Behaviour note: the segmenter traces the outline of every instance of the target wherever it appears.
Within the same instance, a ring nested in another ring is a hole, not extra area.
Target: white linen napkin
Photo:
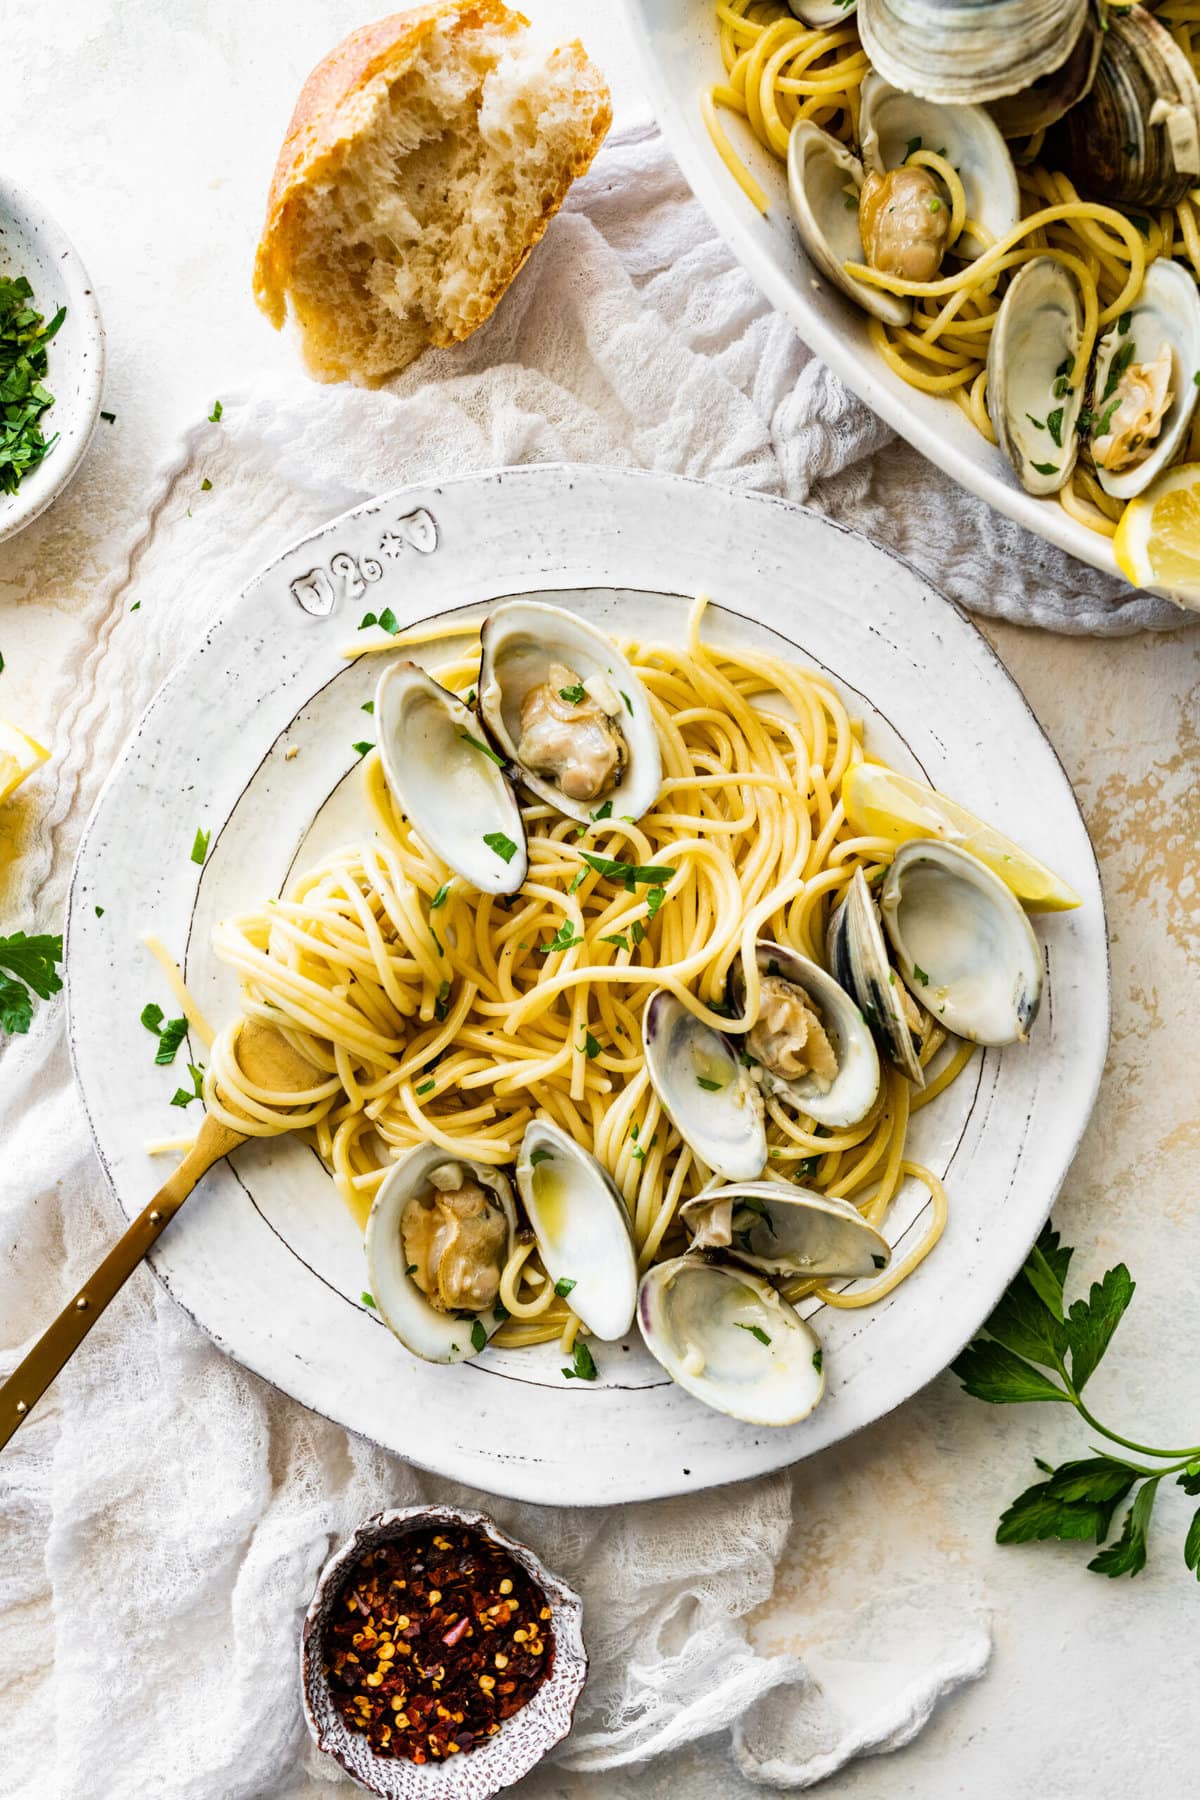
[[[807,1787],[859,1753],[895,1748],[919,1730],[939,1697],[984,1670],[990,1639],[968,1573],[928,1522],[940,1465],[892,1419],[877,1428],[888,1451],[886,1498],[863,1460],[836,1452],[818,1465],[701,1496],[618,1509],[562,1510],[494,1500],[425,1475],[291,1402],[226,1358],[143,1270],[134,1279],[0,1460],[0,1794],[7,1800],[230,1800],[312,1796],[343,1777],[308,1747],[299,1709],[296,1649],[299,1623],[326,1554],[370,1510],[429,1497],[485,1506],[583,1592],[592,1671],[571,1738],[522,1791],[532,1796],[583,1794],[582,1773],[624,1768],[720,1733],[751,1782]],[[350,505],[410,479],[506,463],[558,459],[649,465],[809,499],[886,537],[937,575],[972,605],[1045,622],[1066,595],[1073,629],[1123,630],[1158,618],[1156,607],[1039,545],[997,518],[900,448],[774,318],[710,232],[655,133],[637,130],[608,147],[489,326],[457,352],[430,354],[385,392],[317,388],[297,377],[224,398],[223,422],[190,428],[150,498],[138,541],[89,603],[90,648],[56,674],[62,731],[39,790],[44,800],[0,928],[54,929],[82,819],[150,695],[247,579],[285,543]],[[13,1366],[122,1225],[91,1146],[69,1071],[61,1003],[41,1004],[32,1033],[0,1051],[0,1369]],[[787,1632],[763,1606],[784,1555],[815,1560]],[[738,1778],[720,1762],[689,1793],[731,1796]]]

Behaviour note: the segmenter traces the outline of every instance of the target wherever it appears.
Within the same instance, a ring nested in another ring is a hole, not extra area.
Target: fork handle
[[[163,1232],[207,1170],[246,1138],[206,1116],[193,1148],[163,1186],[121,1236],[91,1276],[0,1387],[0,1451],[6,1445],[103,1312]]]

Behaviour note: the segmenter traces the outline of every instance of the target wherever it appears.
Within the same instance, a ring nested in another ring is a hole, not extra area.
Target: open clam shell
[[[827,1126],[844,1127],[858,1123],[870,1110],[879,1094],[880,1072],[875,1042],[856,1001],[824,970],[799,953],[770,939],[759,939],[754,950],[761,979],[782,994],[781,982],[799,991],[819,1021],[836,1058],[837,1071],[830,1081],[809,1073],[790,1078],[779,1071],[762,1040],[752,1029],[746,1048],[757,1060],[757,1078],[765,1092],[777,1096],[791,1109]],[[731,985],[733,1002],[742,1011],[745,1003],[745,984],[740,965],[736,964]]]
[[[806,1418],[818,1404],[826,1388],[820,1341],[791,1305],[761,1275],[730,1263],[689,1255],[652,1266],[642,1278],[638,1296],[638,1323],[647,1348],[674,1381],[697,1399],[729,1416],[764,1426],[787,1426]]]
[[[867,1277],[886,1266],[891,1257],[887,1241],[848,1201],[775,1180],[708,1188],[681,1207],[681,1216],[694,1234],[694,1248],[724,1248],[734,1260],[772,1275],[826,1277]]]
[[[987,111],[978,106],[943,104],[898,88],[873,71],[862,80],[859,130],[863,165],[884,172],[901,166],[915,147],[939,153],[957,172],[963,184],[967,216],[984,228],[993,241],[1002,238],[1019,222],[1020,204],[1015,167],[1001,131]],[[965,231],[956,245],[957,252],[967,256],[981,253],[985,244]]]
[[[845,263],[867,261],[859,228],[858,195],[865,177],[862,163],[844,145],[809,120],[798,120],[790,133],[788,157],[788,184],[793,216],[806,251],[821,272],[860,307],[889,324],[903,325],[911,318],[912,302],[907,297],[894,295],[846,273]]]
[[[1200,296],[1194,276],[1180,263],[1160,258],[1148,267],[1140,292],[1126,316],[1112,325],[1097,346],[1093,375],[1093,451],[1098,447],[1099,427],[1115,397],[1123,364],[1132,369],[1169,359],[1171,400],[1154,436],[1148,441],[1143,453],[1125,468],[1112,469],[1096,464],[1096,476],[1103,490],[1117,498],[1128,499],[1141,492],[1181,454],[1187,442],[1200,391],[1195,382],[1200,366]]]
[[[917,1043],[899,993],[875,905],[861,869],[856,870],[845,896],[830,918],[826,942],[827,958],[836,981],[855,999],[881,1051],[918,1087],[924,1086],[924,1074],[919,1060]]]
[[[429,1143],[417,1146],[397,1162],[378,1190],[367,1221],[364,1245],[371,1292],[378,1315],[406,1348],[427,1361],[449,1363],[465,1360],[481,1351],[506,1317],[496,1301],[477,1310],[464,1307],[451,1312],[434,1307],[413,1278],[401,1224],[409,1201],[436,1193],[440,1184],[453,1179],[455,1171],[482,1187],[503,1216],[505,1228],[499,1267],[511,1251],[517,1227],[515,1203],[509,1181],[502,1172]]]
[[[1083,399],[1083,386],[1072,390],[1068,378],[1083,335],[1083,306],[1077,281],[1070,271],[1051,258],[1038,256],[1016,274],[1005,295],[992,331],[987,363],[987,395],[989,414],[999,443],[1027,491],[1041,496],[1059,491],[1070,477],[1078,454],[1077,422]]]
[[[498,752],[515,767],[524,786],[558,810],[584,823],[606,808],[608,816],[639,818],[653,807],[662,784],[661,754],[648,696],[636,672],[607,635],[573,613],[542,602],[513,601],[496,608],[485,621],[481,633],[482,654],[476,705],[487,735]],[[598,715],[596,727],[611,736],[620,760],[611,778],[586,798],[572,797],[555,778],[531,766],[523,751],[523,713],[531,694],[552,691],[554,667],[567,668]]]
[[[319,1749],[332,1757],[355,1781],[384,1800],[488,1800],[525,1776],[567,1735],[587,1674],[588,1660],[582,1633],[583,1602],[531,1549],[508,1535],[485,1513],[446,1506],[414,1506],[379,1512],[365,1519],[323,1567],[304,1621],[301,1644],[301,1677],[306,1724]],[[504,1722],[498,1732],[469,1751],[440,1762],[415,1763],[403,1757],[376,1755],[364,1734],[350,1729],[335,1703],[325,1665],[325,1630],[331,1613],[351,1572],[366,1553],[414,1532],[460,1526],[484,1536],[507,1551],[541,1589],[550,1608],[554,1648],[553,1670],[526,1705]]]
[[[628,1212],[619,1190],[605,1168],[552,1121],[536,1118],[526,1127],[515,1179],[547,1273],[552,1283],[570,1282],[569,1304],[589,1331],[600,1340],[619,1340],[631,1327],[636,1299],[637,1272]]]
[[[983,103],[1021,92],[1065,63],[1086,24],[1089,0],[859,0],[858,27],[871,64],[887,80],[903,90],[954,105]]]
[[[698,1019],[670,990],[658,990],[649,998],[643,1017],[643,1044],[647,1071],[658,1099],[682,1137],[705,1165],[727,1180],[750,1180],[760,1175],[768,1160],[762,1101],[759,1088],[730,1039]]]
[[[1039,1008],[1043,975],[1041,951],[1024,911],[1005,883],[974,856],[941,840],[911,840],[899,847],[881,889],[880,910],[903,981],[930,1013],[956,1035],[982,1044],[999,1045],[1025,1040]]]
[[[482,892],[506,895],[518,892],[528,872],[526,838],[519,806],[504,769],[480,738],[474,714],[416,663],[400,659],[385,670],[375,693],[375,720],[383,769],[392,797],[428,846],[454,871]]]

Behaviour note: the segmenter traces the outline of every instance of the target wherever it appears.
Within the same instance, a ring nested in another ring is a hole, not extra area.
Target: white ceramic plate
[[[1068,781],[1022,697],[975,628],[904,565],[859,537],[785,503],[683,480],[616,470],[529,467],[401,492],[336,519],[264,570],[155,700],[105,787],[84,835],[72,884],[67,955],[73,1062],[105,1169],[126,1214],[142,1208],[165,1173],[143,1153],[146,1137],[178,1133],[186,1117],[169,1105],[177,1071],[156,1068],[140,1008],[170,996],[139,934],[151,927],[181,956],[198,1002],[219,1020],[237,1007],[236,984],[208,950],[212,921],[280,890],[294,865],[368,827],[353,744],[371,729],[360,708],[381,672],[381,659],[342,660],[363,612],[391,607],[402,625],[447,615],[479,617],[500,596],[548,596],[606,627],[678,637],[697,590],[717,599],[708,630],[734,642],[764,645],[827,669],[868,727],[869,742],[903,768],[923,773],[1051,862],[1083,895],[1083,909],[1039,921],[1050,983],[1030,1046],[980,1057],[950,1093],[918,1116],[916,1152],[948,1177],[952,1221],[936,1253],[884,1303],[858,1312],[819,1311],[830,1393],[809,1422],[777,1433],[722,1418],[668,1383],[637,1340],[596,1347],[602,1378],[593,1386],[563,1380],[556,1348],[499,1352],[446,1369],[414,1360],[359,1301],[366,1279],[359,1235],[313,1152],[285,1138],[247,1146],[213,1172],[153,1254],[155,1270],[180,1302],[227,1351],[301,1400],[418,1463],[489,1490],[555,1503],[617,1502],[701,1487],[775,1468],[812,1453],[887,1412],[942,1369],[984,1319],[1034,1239],[1069,1164],[1093,1102],[1108,1039],[1106,930],[1094,857]],[[921,1228],[924,1192],[901,1196],[887,1229],[906,1248]],[[197,825],[213,832],[204,870],[189,859]]]
[[[804,341],[880,416],[959,483],[1045,539],[1104,572],[1119,575],[1109,540],[1072,520],[1055,500],[1039,500],[1022,490],[1003,454],[979,435],[952,401],[915,390],[890,371],[868,340],[866,316],[823,277],[806,256],[791,220],[784,168],[759,145],[743,120],[723,108],[720,117],[732,142],[771,201],[767,215],[758,214],[712,146],[700,109],[700,96],[724,75],[712,0],[622,0],[660,126],[694,193],[734,255],[773,305],[791,321]]]
[[[57,223],[31,195],[0,178],[0,276],[26,276],[33,287],[33,305],[49,321],[62,305],[67,315],[48,348],[47,385],[56,398],[41,420],[46,437],[57,431],[59,438],[40,464],[23,479],[15,495],[0,494],[0,541],[15,533],[41,514],[72,480],[87,449],[99,414],[104,362],[104,330],[92,285],[75,248]]]

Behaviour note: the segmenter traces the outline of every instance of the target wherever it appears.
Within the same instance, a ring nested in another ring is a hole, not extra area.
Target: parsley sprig
[[[32,994],[44,1000],[61,991],[62,983],[58,970],[63,954],[63,936],[47,934],[29,937],[22,931],[0,938],[0,1031],[15,1035],[29,1033],[32,1021]]]
[[[1064,1288],[1073,1252],[1047,1224],[1024,1267],[987,1321],[986,1336],[975,1339],[952,1365],[968,1393],[995,1404],[1035,1402],[1072,1405],[1088,1426],[1117,1447],[1151,1464],[1106,1451],[1054,1467],[1038,1460],[1045,1478],[1019,1494],[1000,1517],[996,1541],[1007,1544],[1052,1538],[1093,1542],[1101,1547],[1087,1567],[1105,1576],[1137,1575],[1146,1565],[1149,1524],[1161,1481],[1170,1477],[1190,1496],[1200,1496],[1200,1448],[1156,1449],[1112,1431],[1094,1416],[1080,1396],[1106,1352],[1136,1287],[1124,1263],[1119,1263],[1091,1286],[1089,1294],[1065,1304]],[[1200,1578],[1200,1508],[1192,1519],[1184,1543],[1184,1564]],[[1105,1544],[1116,1509],[1132,1494],[1118,1537]]]

